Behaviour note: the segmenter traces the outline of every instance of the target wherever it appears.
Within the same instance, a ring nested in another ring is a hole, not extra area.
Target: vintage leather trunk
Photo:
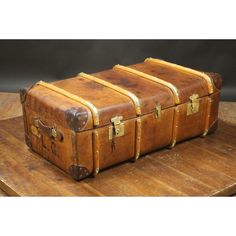
[[[216,129],[221,86],[222,82],[221,75],[214,73],[206,73],[184,67],[158,59],[148,58],[143,63],[127,66],[116,65],[112,69],[92,74],[80,73],[75,77],[50,83],[40,81],[30,88],[21,90],[21,99],[23,108],[25,131],[25,139],[28,146],[33,150],[71,175],[74,179],[79,180],[91,175],[96,175],[102,169],[127,160],[136,160],[143,154],[165,147],[174,147],[176,143],[197,136],[204,136]]]

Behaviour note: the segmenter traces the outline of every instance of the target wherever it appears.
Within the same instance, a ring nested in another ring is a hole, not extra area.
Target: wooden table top
[[[4,191],[0,189],[0,197],[4,196],[8,196],[7,195]]]
[[[16,94],[1,94],[0,99],[0,144],[0,189],[0,196],[9,195],[32,196],[201,196],[224,195],[232,195],[236,193],[236,103],[221,102],[220,107],[220,117],[219,128],[217,132],[204,138],[197,138],[178,144],[173,150],[163,149],[140,158],[136,163],[128,162],[121,164],[103,171],[95,178],[88,178],[79,182],[74,181],[66,174],[50,163],[28,149],[24,142],[23,123],[19,106],[20,106]],[[10,101],[11,105],[6,101]]]

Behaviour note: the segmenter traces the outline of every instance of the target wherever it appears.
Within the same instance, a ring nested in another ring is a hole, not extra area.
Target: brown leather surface
[[[141,121],[142,126],[141,131],[142,129],[141,136],[141,154],[147,153],[151,151],[157,150],[159,148],[167,146],[171,144],[172,136],[173,124],[174,108],[168,108],[170,109],[166,109],[161,112],[161,116],[160,118],[156,118],[154,113],[146,115],[142,117],[142,123]]]
[[[27,122],[27,128],[30,141],[30,146],[34,151],[42,156],[49,161],[55,164],[65,171],[67,171],[72,164],[76,164],[77,156],[75,148],[75,134],[72,130],[63,127],[53,119],[53,116],[50,117],[50,114],[44,114],[40,113],[40,109],[37,113],[27,107],[25,107],[26,116]],[[40,137],[34,135],[31,131],[31,127],[33,124],[34,118],[38,116],[40,115],[42,122],[46,125],[52,127],[56,123],[57,128],[63,135],[63,140],[61,141],[54,139],[44,132],[40,132]]]
[[[143,79],[138,76],[124,71],[114,70],[108,70],[92,74],[93,75],[103,80],[107,81],[111,83],[119,86],[135,94],[139,99],[141,103],[141,110],[142,114],[147,114],[154,110],[157,105],[161,105],[162,109],[174,106],[174,102],[172,93],[169,89],[159,84],[149,81]]]
[[[77,109],[82,108],[82,109],[87,111],[88,115],[88,120],[84,127],[84,129],[88,129],[93,127],[92,116],[90,111],[87,107],[72,100],[64,96],[50,90],[41,86],[34,86],[33,88],[28,91],[25,102],[24,101],[24,106],[29,108],[37,113],[42,115],[46,118],[50,119],[57,124],[59,124],[64,127],[66,128],[70,128],[70,122],[68,122],[67,114],[71,109],[75,108]]]
[[[199,108],[199,112],[196,113],[188,116],[186,116],[187,111],[187,107],[186,104],[182,104],[178,106],[179,108],[179,113],[178,128],[176,142],[184,140],[188,138],[191,138],[204,133],[206,118],[207,96],[203,98],[199,99],[200,106]]]
[[[177,87],[179,94],[181,103],[184,103],[189,101],[189,97],[193,94],[195,93],[199,94],[200,97],[208,95],[208,92],[207,85],[206,81],[198,76],[186,73],[178,70],[171,67],[162,65],[158,65],[157,63],[138,63],[140,64],[130,65],[129,67],[142,72],[146,73],[150,75],[155,76],[168,82],[169,82]]]
[[[77,76],[66,80],[53,82],[54,85],[72,94],[79,96],[93,104],[98,110],[100,122],[99,127],[93,127],[93,119],[91,111],[86,106],[47,88],[37,85],[28,91],[22,107],[25,114],[25,129],[28,145],[36,152],[65,171],[71,173],[79,179],[93,172],[97,167],[103,169],[126,160],[134,159],[137,151],[137,131],[135,106],[130,98],[105,86],[81,77]],[[181,104],[175,107],[172,91],[164,86],[124,71],[114,70],[108,70],[93,74],[98,78],[119,86],[136,95],[141,102],[141,128],[140,153],[144,154],[172,144],[190,138],[202,135],[205,131],[208,118],[207,108],[209,99],[207,85],[205,80],[195,75],[191,75],[171,68],[150,63],[140,63],[129,67],[160,78],[175,85],[179,92]],[[215,130],[218,112],[219,96],[218,88],[221,80],[219,76],[214,76],[215,92],[211,95],[212,101],[209,115],[209,130]],[[111,118],[117,116],[123,116],[124,128],[124,136],[109,139],[109,128],[111,124]],[[64,139],[58,140],[49,135],[50,129],[41,127],[42,133],[39,129],[39,135],[33,134],[32,127],[35,118],[40,118],[45,127],[55,127]],[[199,94],[199,112],[187,116],[187,105],[192,94]],[[161,105],[160,117],[157,117],[155,107]],[[96,145],[94,145],[94,132],[96,128]],[[76,170],[84,172],[76,174]]]
[[[211,77],[214,84],[216,88],[220,90],[221,89],[222,89],[223,84],[223,80],[222,76],[218,73],[211,72],[209,73],[205,73],[207,74]]]
[[[92,81],[82,78],[78,76],[78,77],[73,78],[54,82],[53,84],[71,93],[79,96],[92,103],[98,109],[100,122],[100,126],[110,124],[110,119],[118,114],[123,116],[124,120],[135,117],[136,115],[134,106],[131,100],[125,96],[111,89]]]
[[[219,103],[220,101],[220,92],[217,92],[213,94],[209,97],[212,99],[212,104],[210,112],[209,123],[209,130],[214,131],[216,127],[218,120]],[[215,127],[215,128],[213,127],[214,125]]]

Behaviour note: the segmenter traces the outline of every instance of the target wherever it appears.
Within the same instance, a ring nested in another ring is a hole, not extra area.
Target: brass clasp
[[[157,105],[155,109],[155,116],[156,118],[160,118],[161,116],[161,105]]]
[[[121,116],[117,116],[112,118],[111,119],[112,126],[109,127],[109,138],[110,140],[114,138],[115,137],[119,137],[124,135],[124,123],[120,121],[124,118]]]
[[[52,129],[51,127],[51,135],[53,138],[57,138],[57,130],[54,126]]]
[[[199,96],[198,94],[194,94],[189,97],[190,101],[187,105],[187,115],[189,115],[199,112]]]

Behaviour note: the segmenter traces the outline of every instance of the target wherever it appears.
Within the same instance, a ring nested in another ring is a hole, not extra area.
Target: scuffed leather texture
[[[173,84],[179,91],[181,104],[175,105],[172,92],[166,87],[157,83],[127,72],[115,70],[107,70],[92,74],[100,79],[107,81],[131,92],[137,96],[141,104],[141,116],[137,117],[134,104],[130,98],[110,88],[93,81],[77,76],[64,80],[53,82],[54,85],[90,102],[98,109],[100,123],[98,127],[93,127],[93,117],[88,107],[47,88],[37,85],[28,90],[23,103],[25,130],[30,148],[71,175],[75,180],[81,180],[94,172],[95,166],[94,154],[98,154],[99,169],[103,169],[128,160],[134,160],[137,149],[137,119],[141,119],[140,155],[159,149],[190,138],[203,135],[206,130],[206,125],[209,120],[209,133],[214,130],[217,123],[218,109],[220,97],[221,77],[217,74],[209,74],[214,82],[214,93],[209,96],[206,81],[194,75],[185,73],[171,68],[144,63],[128,66],[160,78]],[[32,126],[35,118],[39,118],[46,127],[54,127],[63,135],[63,140],[58,140],[39,130],[39,135],[32,133]],[[109,140],[109,129],[111,125],[111,117],[122,116],[124,125],[124,135]],[[189,97],[195,93],[199,94],[199,111],[187,116],[187,106],[190,101]],[[161,106],[160,117],[156,113],[156,106]],[[96,129],[96,141],[98,145],[95,151],[94,129]],[[208,116],[209,98],[211,98],[211,103]],[[178,108],[178,120],[176,114],[176,108]]]
[[[111,83],[127,90],[137,95],[140,100],[141,104],[141,113],[146,114],[155,109],[156,105],[159,104],[164,109],[169,107],[173,107],[175,103],[171,91],[167,88],[159,84],[143,79],[138,76],[124,71],[114,70],[109,70],[91,74],[94,76],[103,80],[107,81]],[[147,95],[153,98],[151,99],[147,99]],[[158,93],[156,92],[158,89]]]
[[[191,138],[204,133],[207,113],[207,97],[204,97],[199,99],[200,106],[199,108],[199,112],[196,113],[191,115],[187,116],[187,108],[186,104],[181,104],[177,107],[179,107],[180,115],[179,119],[177,132],[177,136],[176,140],[177,142],[185,140],[188,138]]]
[[[20,100],[23,105],[24,102],[26,97],[27,91],[27,89],[25,88],[21,89],[20,90]]]
[[[214,84],[217,89],[221,90],[223,85],[223,79],[221,75],[219,73],[215,73],[211,72],[212,73],[207,73],[212,79],[212,80]]]
[[[172,68],[170,66],[164,65],[158,65],[155,63],[141,63],[129,66],[131,68],[145,73],[150,75],[155,76],[172,84],[178,89],[180,100],[181,103],[185,103],[189,101],[189,97],[194,93],[198,93],[200,97],[208,95],[207,85],[206,81],[201,78],[199,78],[199,76],[187,74]]]
[[[99,111],[100,122],[100,126],[110,124],[110,119],[118,114],[122,115],[124,119],[134,118],[136,116],[135,109],[132,102],[128,97],[116,92],[113,90],[95,82],[77,76],[72,78],[60,81],[53,82],[54,85],[80,97],[91,102]]]
[[[81,107],[73,107],[65,111],[65,115],[68,125],[73,131],[78,132],[84,128],[88,120],[88,114],[87,110]]]
[[[70,175],[71,175],[73,179],[77,180],[81,180],[89,176],[90,173],[89,173],[88,169],[82,166],[76,165],[72,165],[70,166],[68,171]]]

